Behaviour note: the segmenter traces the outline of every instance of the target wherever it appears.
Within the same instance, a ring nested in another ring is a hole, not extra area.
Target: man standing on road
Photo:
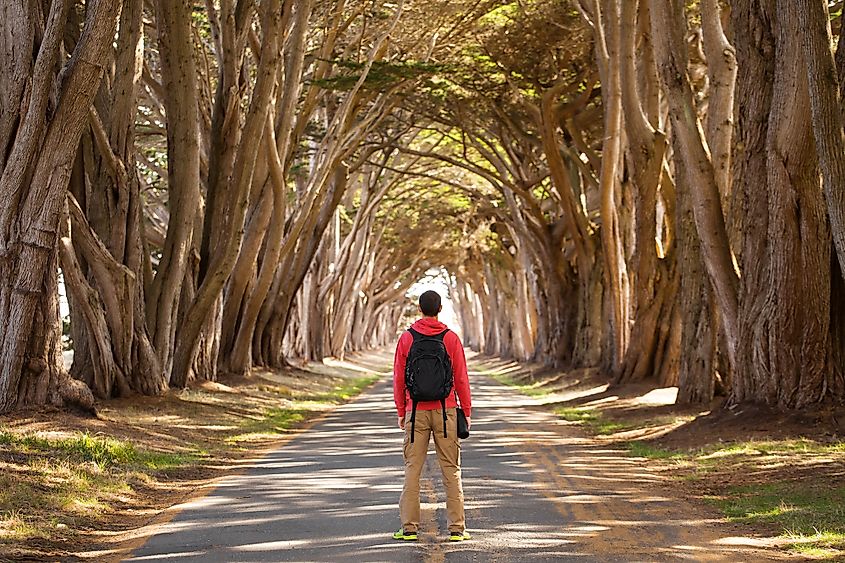
[[[437,318],[442,309],[440,294],[428,290],[419,297],[419,308],[422,315],[400,338],[395,352],[393,387],[399,428],[405,430],[404,447],[405,480],[400,500],[401,528],[393,535],[393,539],[415,541],[420,524],[420,477],[432,434],[446,492],[449,541],[460,541],[471,538],[465,529],[464,502],[461,478],[460,443],[457,433],[457,410],[458,400],[470,426],[471,398],[464,350],[459,337]],[[418,380],[431,377],[428,372],[436,373],[442,364],[446,382],[439,400],[421,400],[416,402],[416,411],[408,381],[412,381],[415,390],[426,385]],[[412,379],[406,380],[406,365]]]

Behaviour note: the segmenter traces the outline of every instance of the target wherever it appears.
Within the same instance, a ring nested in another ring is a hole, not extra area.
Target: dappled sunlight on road
[[[472,437],[463,443],[464,484],[468,527],[476,539],[456,544],[443,541],[447,533],[444,497],[435,455],[429,455],[421,484],[422,516],[420,543],[410,544],[392,541],[389,536],[399,525],[397,504],[402,485],[401,433],[396,427],[389,376],[354,402],[341,407],[278,450],[248,464],[241,473],[221,481],[212,493],[178,508],[172,520],[148,531],[157,535],[127,561],[569,561],[728,561],[765,559],[768,552],[753,549],[756,541],[748,537],[744,543],[730,533],[721,533],[721,525],[688,504],[672,498],[661,477],[649,471],[643,462],[611,447],[596,445],[540,406],[541,400],[523,396],[478,374],[472,375],[474,398]],[[368,369],[385,369],[389,355],[367,357]]]

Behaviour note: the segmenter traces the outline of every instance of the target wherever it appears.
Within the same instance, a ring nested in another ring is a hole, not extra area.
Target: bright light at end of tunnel
[[[419,296],[426,291],[431,290],[435,291],[440,294],[442,302],[443,309],[438,318],[452,330],[462,337],[458,320],[451,297],[451,288],[449,280],[449,273],[444,269],[435,269],[426,270],[426,276],[417,281],[408,291],[406,295],[407,299],[412,303],[415,309],[418,305]]]

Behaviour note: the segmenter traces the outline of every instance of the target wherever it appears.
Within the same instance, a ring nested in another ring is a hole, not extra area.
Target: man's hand
[[[467,424],[467,430],[471,429],[471,418],[469,417],[466,418]]]
[[[398,425],[401,430],[404,430],[405,428],[405,417],[403,416],[399,416],[398,419]]]

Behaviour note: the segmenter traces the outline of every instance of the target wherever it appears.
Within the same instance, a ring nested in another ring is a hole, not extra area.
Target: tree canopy
[[[617,383],[648,380],[679,387],[682,402],[707,402],[716,396],[795,409],[845,398],[841,303],[845,249],[840,76],[845,59],[837,37],[840,17],[822,0],[653,1],[583,0],[294,1],[58,0],[12,4],[0,26],[0,198],[0,412],[38,404],[80,404],[136,393],[154,394],[223,372],[246,373],[255,366],[282,367],[292,358],[315,360],[390,344],[401,326],[409,287],[433,269],[447,271],[466,343],[482,352],[563,368],[599,367]],[[59,273],[68,295],[68,319],[61,320]],[[63,365],[62,346],[73,350],[72,366]]]

